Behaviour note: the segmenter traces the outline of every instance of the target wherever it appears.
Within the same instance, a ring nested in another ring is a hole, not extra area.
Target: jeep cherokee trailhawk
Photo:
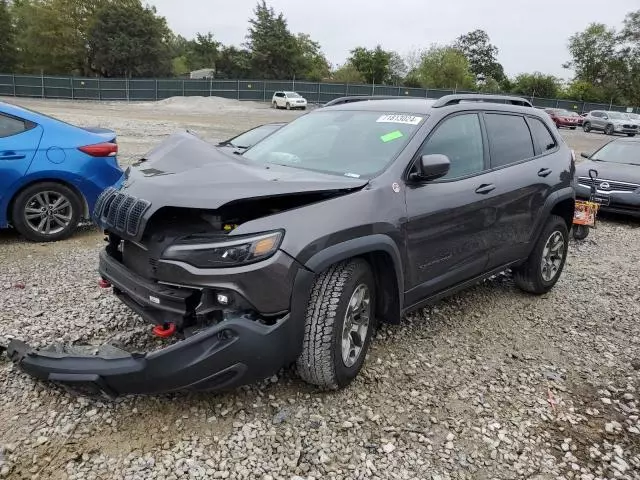
[[[108,244],[99,257],[100,282],[153,326],[157,335],[174,337],[166,348],[147,353],[130,353],[109,344],[87,354],[77,347],[37,350],[16,339],[9,344],[8,355],[27,373],[84,392],[113,396],[126,393],[153,393],[180,389],[213,390],[232,387],[267,377],[294,362],[302,379],[330,390],[348,385],[360,371],[377,321],[398,323],[403,314],[509,268],[519,288],[540,295],[553,287],[563,270],[574,209],[574,158],[547,114],[520,98],[479,95],[453,95],[436,100],[410,99],[371,100],[323,108],[300,117],[240,154],[217,148],[188,133],[175,134],[128,170],[117,185],[101,194],[93,219],[108,232]]]

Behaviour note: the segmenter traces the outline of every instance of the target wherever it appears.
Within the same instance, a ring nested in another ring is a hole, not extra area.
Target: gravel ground
[[[298,380],[289,369],[266,381],[225,394],[176,394],[151,397],[126,397],[112,403],[76,398],[26,377],[0,358],[0,478],[76,479],[223,478],[246,479],[569,479],[640,478],[640,223],[614,217],[604,218],[584,243],[571,242],[567,267],[555,290],[538,299],[518,292],[506,274],[407,317],[400,326],[384,326],[379,332],[360,377],[348,390],[323,394]],[[96,258],[103,241],[90,227],[67,241],[46,245],[26,243],[11,232],[0,232],[0,323],[3,335],[23,338],[39,346],[54,341],[98,344],[107,340],[130,347],[158,348],[162,341],[149,337],[149,328],[110,295],[96,287]],[[117,129],[125,164],[177,128],[197,129],[206,139],[219,140],[257,124],[297,115],[253,105],[212,105],[193,114],[176,104],[112,104],[22,101],[26,105],[77,123],[107,126]],[[563,130],[575,151],[590,151],[606,140],[604,136]]]

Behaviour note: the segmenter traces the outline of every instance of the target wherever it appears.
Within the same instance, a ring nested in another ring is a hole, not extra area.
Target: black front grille
[[[623,124],[623,128],[630,129],[637,129],[637,125],[629,124]]]
[[[101,194],[95,204],[93,216],[95,222],[105,229],[113,230],[117,232],[125,233],[131,236],[137,236],[143,214],[150,206],[150,202],[139,199],[121,192],[114,188],[110,187]]]
[[[632,192],[640,188],[640,185],[636,184],[599,179],[596,179],[595,181],[597,189],[605,191],[613,191]],[[589,187],[592,185],[592,179],[585,177],[579,177],[579,184]],[[602,185],[603,183],[608,184],[608,188],[603,188]]]

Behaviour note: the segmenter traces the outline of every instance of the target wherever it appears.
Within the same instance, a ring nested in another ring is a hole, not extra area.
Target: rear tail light
[[[110,142],[95,144],[81,147],[77,148],[84,153],[93,157],[113,157],[117,155],[118,151],[118,144]]]

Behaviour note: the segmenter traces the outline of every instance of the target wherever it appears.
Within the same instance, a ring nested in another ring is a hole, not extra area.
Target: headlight
[[[187,238],[167,248],[162,255],[163,259],[182,261],[201,268],[218,268],[240,266],[267,259],[277,251],[283,237],[283,231],[276,231],[258,235],[244,236],[231,236],[227,238],[213,238],[200,235]]]

